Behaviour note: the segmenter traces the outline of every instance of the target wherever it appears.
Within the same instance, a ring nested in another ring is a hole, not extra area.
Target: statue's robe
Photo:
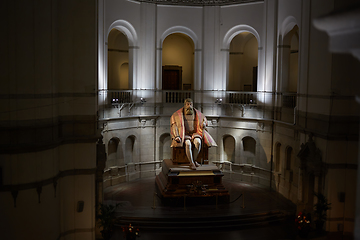
[[[183,147],[185,135],[184,114],[184,108],[182,108],[178,110],[171,116],[170,121],[172,142],[171,147]],[[204,129],[203,130],[204,122],[206,127],[208,125],[206,117],[199,111],[197,109],[193,108],[195,113],[195,120],[194,118],[195,123],[193,137],[197,136],[198,137],[203,138],[203,142],[209,147],[213,147],[211,146],[217,147],[217,145],[215,141],[207,131],[208,130]],[[175,139],[178,135],[181,139],[181,142],[176,142]]]

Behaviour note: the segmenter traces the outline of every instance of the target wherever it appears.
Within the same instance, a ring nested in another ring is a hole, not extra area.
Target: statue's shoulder
[[[182,116],[183,110],[183,108],[178,109],[180,110],[175,111],[172,115],[172,117],[177,117]]]
[[[195,112],[198,117],[203,117],[203,116],[202,112],[198,110],[195,108],[194,107]]]

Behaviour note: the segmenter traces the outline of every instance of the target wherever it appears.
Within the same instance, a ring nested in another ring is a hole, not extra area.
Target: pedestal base
[[[229,202],[229,193],[222,184],[222,180],[223,174],[216,165],[208,164],[210,165],[203,165],[194,170],[190,169],[189,164],[183,164],[179,165],[173,164],[172,160],[168,159],[165,159],[162,164],[162,170],[156,177],[156,183],[161,196],[162,196],[163,200],[170,202],[180,202],[179,198],[187,199],[186,201],[193,203],[225,203]]]

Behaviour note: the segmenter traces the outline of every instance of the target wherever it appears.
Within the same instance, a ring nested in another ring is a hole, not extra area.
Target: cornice
[[[155,4],[168,5],[191,6],[220,6],[224,5],[241,4],[251,3],[258,2],[264,2],[264,0],[133,0],[131,1],[140,2],[151,3]]]

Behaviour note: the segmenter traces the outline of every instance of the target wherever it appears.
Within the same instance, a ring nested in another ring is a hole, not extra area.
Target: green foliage
[[[316,204],[314,206],[315,209],[314,214],[318,221],[320,221],[325,222],[326,220],[327,214],[327,210],[331,209],[330,205],[332,204],[330,203],[328,203],[328,201],[326,197],[322,194],[320,193],[316,194],[315,192],[315,196],[316,196],[318,200]]]
[[[99,213],[97,214],[97,218],[99,221],[100,227],[103,227],[103,231],[102,229],[101,233],[104,240],[110,239],[116,223],[117,221],[115,209],[119,206],[119,204],[113,205],[99,204]]]

